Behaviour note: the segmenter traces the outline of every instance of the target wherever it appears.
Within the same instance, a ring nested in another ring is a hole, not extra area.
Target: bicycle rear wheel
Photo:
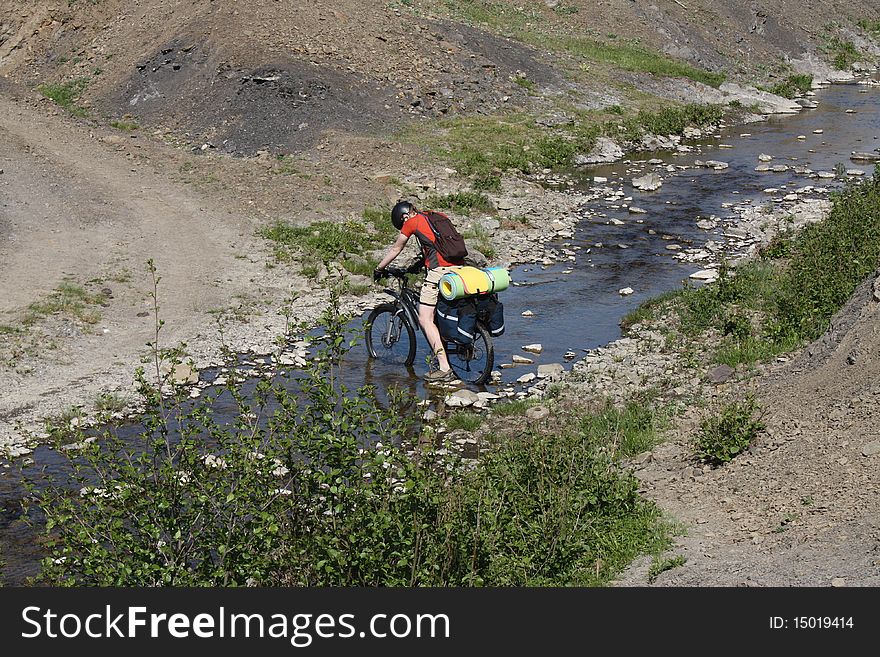
[[[490,377],[494,364],[494,348],[490,332],[479,322],[475,328],[474,340],[472,344],[462,345],[451,342],[446,345],[447,356],[451,367],[462,382],[478,385],[484,384]]]
[[[366,344],[369,355],[390,364],[410,366],[414,362],[416,351],[416,339],[414,330],[407,319],[401,307],[391,303],[380,305],[373,309],[367,319],[366,336]]]

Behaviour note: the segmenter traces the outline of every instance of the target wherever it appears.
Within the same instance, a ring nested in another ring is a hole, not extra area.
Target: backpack
[[[435,247],[440,255],[447,261],[454,264],[463,264],[468,253],[464,239],[454,226],[446,214],[428,210],[423,212],[435,236]]]

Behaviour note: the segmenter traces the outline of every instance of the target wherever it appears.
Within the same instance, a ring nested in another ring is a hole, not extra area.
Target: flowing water
[[[810,178],[793,171],[756,173],[760,153],[774,156],[769,165],[786,164],[818,171],[833,171],[838,164],[870,174],[874,165],[850,161],[852,151],[869,152],[880,147],[880,87],[842,83],[817,91],[818,107],[787,116],[774,116],[763,122],[729,127],[710,137],[682,142],[694,147],[691,153],[652,152],[632,154],[626,161],[584,170],[576,188],[590,192],[595,177],[606,177],[608,191],[582,208],[583,217],[571,238],[548,244],[553,250],[574,252],[574,260],[562,259],[554,265],[520,265],[511,269],[512,286],[500,295],[505,307],[506,333],[495,339],[495,369],[522,351],[522,345],[541,343],[542,354],[528,354],[536,363],[501,370],[501,380],[484,388],[490,391],[522,392],[515,379],[544,363],[572,363],[563,356],[574,351],[575,358],[620,336],[619,321],[643,301],[680,285],[691,273],[708,265],[678,261],[666,246],[675,243],[687,248],[702,247],[709,241],[724,242],[723,233],[736,223],[732,206],[761,205],[796,189],[810,186],[832,188],[841,186],[840,180]],[[25,578],[36,573],[41,552],[33,531],[21,523],[19,501],[23,492],[14,467],[0,471],[0,540],[7,584],[24,584]],[[409,370],[369,361],[362,342],[345,356],[342,372],[346,386],[375,385],[380,396],[393,384],[425,399],[431,396],[419,377],[425,372],[426,342],[418,333],[419,348],[414,367]],[[49,473],[60,473],[66,461],[49,447],[39,447],[32,455],[32,471],[42,467]],[[664,183],[657,191],[645,192],[632,188],[631,180],[651,170],[660,173]],[[693,165],[696,160],[720,160],[730,165],[723,171],[704,168],[677,168]],[[698,218],[718,217],[717,227],[708,231],[696,226]],[[215,407],[218,414],[235,412],[231,399],[221,399]],[[623,204],[641,207],[645,214],[632,214]],[[125,431],[136,437],[137,427],[133,425]],[[620,289],[631,288],[634,293],[621,296]],[[365,315],[352,323],[355,328],[365,320]],[[625,196],[611,197],[619,189]],[[521,315],[530,309],[532,317]],[[780,191],[765,193],[769,187]]]

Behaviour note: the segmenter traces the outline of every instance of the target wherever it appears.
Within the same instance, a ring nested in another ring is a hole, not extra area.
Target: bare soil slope
[[[786,363],[774,366],[753,383],[765,415],[767,431],[749,451],[721,468],[704,471],[693,463],[687,441],[693,427],[680,426],[677,439],[658,448],[638,472],[646,493],[685,525],[687,533],[672,552],[688,558],[684,565],[659,575],[656,586],[880,586],[880,421],[880,278],[873,276],[859,287],[847,305],[836,315],[827,334]],[[641,561],[622,578],[622,585],[647,585],[648,560]]]

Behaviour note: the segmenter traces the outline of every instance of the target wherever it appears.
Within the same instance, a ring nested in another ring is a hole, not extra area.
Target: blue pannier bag
[[[480,321],[486,326],[493,337],[499,336],[503,334],[505,328],[504,324],[503,303],[499,301],[497,293],[493,293],[488,295],[478,297],[476,305],[477,315]]]
[[[465,298],[448,302],[442,296],[438,298],[436,309],[436,320],[441,336],[447,340],[466,345],[473,343],[477,318],[477,309],[473,298]]]

